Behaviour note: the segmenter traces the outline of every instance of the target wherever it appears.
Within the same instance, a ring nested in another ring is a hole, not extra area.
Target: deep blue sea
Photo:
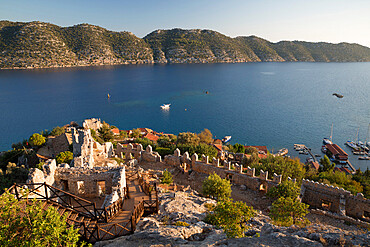
[[[11,144],[29,137],[32,133],[66,124],[72,121],[80,122],[86,118],[97,117],[122,129],[130,129],[140,127],[147,127],[157,131],[177,134],[184,131],[199,132],[208,127],[217,138],[232,135],[232,143],[236,142],[251,145],[266,145],[272,152],[287,146],[291,155],[298,155],[293,149],[293,143],[302,143],[312,148],[315,153],[320,153],[323,137],[329,137],[332,123],[334,127],[333,141],[350,153],[349,149],[343,145],[345,141],[355,139],[358,127],[360,140],[365,141],[370,120],[370,63],[297,63],[251,63],[229,64],[153,65],[133,65],[60,69],[18,70],[0,71],[0,150],[7,150],[11,148]],[[358,168],[365,169],[370,166],[370,161],[358,161],[356,156],[351,156],[350,161]],[[159,106],[164,103],[172,103],[170,111],[162,111]],[[343,94],[345,98],[339,99],[331,95],[335,92]],[[107,92],[112,96],[108,101]]]

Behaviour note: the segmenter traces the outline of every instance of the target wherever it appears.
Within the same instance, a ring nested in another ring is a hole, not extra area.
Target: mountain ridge
[[[256,36],[240,36],[233,38],[213,30],[201,29],[184,29],[178,28],[166,30],[160,29],[154,31],[141,38],[128,31],[112,31],[98,26],[85,23],[67,27],[63,27],[48,23],[36,21],[30,22],[22,22],[0,21],[0,69],[67,67],[101,65],[160,63],[226,63],[249,62],[293,62],[297,61],[314,62],[370,62],[370,48],[358,44],[343,42],[335,44],[326,42],[287,41],[272,42]]]

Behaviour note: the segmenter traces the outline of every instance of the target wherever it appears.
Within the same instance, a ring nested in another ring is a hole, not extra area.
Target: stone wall
[[[194,153],[190,159],[189,155],[186,151],[183,155],[180,154],[180,150],[176,149],[173,155],[169,155],[165,156],[164,163],[178,167],[186,168],[201,173],[210,174],[214,172],[222,178],[228,178],[232,183],[240,185],[244,185],[248,188],[257,191],[262,191],[266,192],[269,188],[278,186],[281,182],[283,176],[274,174],[273,180],[268,179],[268,172],[260,171],[260,176],[255,176],[255,169],[248,167],[245,170],[242,165],[236,164],[231,165],[231,162],[221,161],[218,159],[214,158],[210,161],[208,156],[202,155],[201,160],[198,160],[198,155]]]
[[[102,124],[100,119],[92,118],[90,119],[88,119],[84,120],[83,124],[83,128],[86,129],[92,129],[96,131],[102,127]]]
[[[125,148],[122,144],[118,143],[117,147],[115,152],[118,157],[123,157],[124,154],[125,156],[126,161],[129,161],[133,159],[133,158],[139,161],[154,162],[161,162],[161,157],[157,152],[153,152],[151,145],[147,146],[146,150],[143,150],[142,144],[138,144],[134,149],[134,147],[130,142]]]
[[[91,134],[91,129],[78,129],[72,128],[72,134],[73,154],[74,158],[72,163],[74,167],[87,167],[91,168],[97,165],[98,161],[106,158],[110,158],[114,156],[114,150],[112,142],[107,142],[102,145],[94,140]]]
[[[301,198],[302,202],[306,203],[315,208],[327,210],[342,216],[349,216],[360,219],[364,219],[370,222],[370,200],[365,198],[364,198],[363,194],[353,195],[348,191],[347,191],[342,188],[334,187],[334,186],[303,179],[301,190]]]
[[[45,183],[69,192],[78,196],[95,198],[98,197],[105,197],[104,206],[108,206],[112,203],[125,195],[126,180],[125,167],[96,167],[91,169],[87,169],[82,167],[70,167],[66,164],[56,165],[56,161],[53,159],[47,161],[42,170],[35,168],[31,169],[28,178],[27,183]],[[39,193],[45,196],[45,191],[40,189]]]

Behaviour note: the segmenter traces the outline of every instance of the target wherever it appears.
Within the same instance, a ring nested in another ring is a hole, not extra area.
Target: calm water
[[[73,120],[78,121],[92,117],[98,117],[123,129],[130,129],[138,127],[147,127],[157,130],[175,134],[185,131],[199,132],[208,127],[217,138],[232,135],[232,141],[252,145],[267,145],[269,149],[275,151],[286,146],[292,155],[298,155],[292,148],[294,143],[302,143],[312,148],[315,153],[319,153],[323,137],[330,136],[331,123],[335,123],[333,141],[349,152],[343,144],[348,139],[354,140],[358,127],[360,139],[365,140],[370,119],[370,63],[248,63],[242,64],[157,65],[124,66],[28,71],[0,71],[0,150],[8,150],[12,143],[28,137],[35,132],[66,124]],[[362,169],[370,166],[370,161],[358,161],[356,157],[351,157],[351,162]],[[172,103],[171,110],[167,112],[162,111],[159,106],[164,103]],[[334,91],[345,95],[341,100],[331,95]],[[111,99],[107,100],[107,92],[111,93]]]

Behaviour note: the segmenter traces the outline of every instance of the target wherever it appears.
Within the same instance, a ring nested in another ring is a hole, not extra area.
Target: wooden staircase
[[[125,198],[121,198],[111,205],[102,209],[96,208],[95,203],[89,201],[44,183],[36,184],[14,184],[8,191],[16,196],[17,200],[25,200],[27,204],[29,198],[35,199],[43,201],[42,208],[45,210],[50,207],[54,207],[60,215],[67,215],[66,221],[68,226],[78,228],[83,239],[88,242],[93,243],[99,241],[106,240],[133,233],[136,229],[136,225],[144,213],[150,214],[158,212],[159,201],[157,187],[151,185],[147,182],[138,174],[132,174],[127,179],[127,186],[125,190]],[[28,197],[24,197],[22,193],[25,187],[28,189]]]

